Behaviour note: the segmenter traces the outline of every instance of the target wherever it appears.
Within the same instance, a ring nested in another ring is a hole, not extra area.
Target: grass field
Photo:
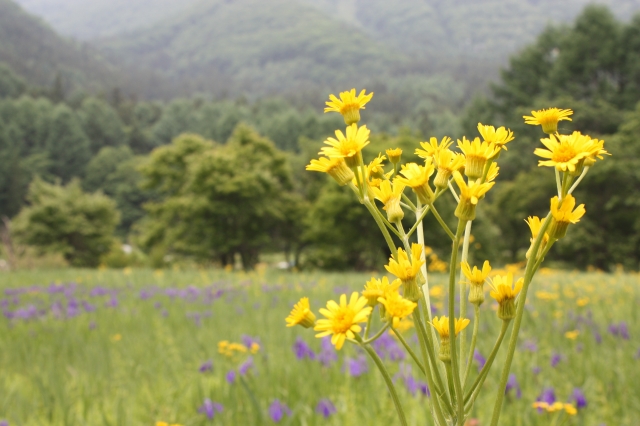
[[[63,269],[50,271],[1,273],[0,287],[0,391],[0,419],[13,425],[154,425],[159,421],[188,425],[245,425],[274,424],[281,413],[280,425],[396,425],[393,406],[380,375],[373,363],[349,343],[338,353],[301,327],[286,328],[284,319],[300,296],[309,296],[315,311],[340,293],[360,290],[370,275],[352,274],[260,272],[250,273],[216,271],[84,270]],[[566,424],[590,426],[640,425],[640,274],[558,273],[543,270],[533,284],[514,367],[515,382],[506,401],[501,425],[549,425],[551,420],[531,407],[540,394],[552,388],[558,401],[569,401],[576,387],[585,394],[587,405]],[[394,339],[387,336],[378,349],[395,377],[411,425],[431,425],[422,379],[408,357],[403,360]],[[489,298],[482,307],[478,353],[487,356],[500,325]],[[499,372],[495,366],[474,409],[474,417],[486,420],[490,416]],[[440,314],[444,305],[443,278],[432,274],[432,297]],[[227,347],[230,356],[219,352],[220,341],[244,345]],[[405,332],[407,340],[414,341],[411,327]]]

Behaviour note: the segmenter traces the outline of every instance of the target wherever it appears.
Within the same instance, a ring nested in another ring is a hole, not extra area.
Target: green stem
[[[490,426],[497,426],[501,412],[504,395],[511,365],[515,353],[519,331],[522,321],[528,289],[535,272],[534,265],[538,263],[535,255],[538,251],[543,239],[545,233],[551,222],[551,213],[548,213],[534,242],[530,258],[527,262],[524,279],[524,284],[519,296],[519,302],[516,307],[516,315],[513,328],[510,337],[507,355],[504,365],[498,389],[498,393],[494,407],[492,418]]]
[[[451,180],[449,180],[448,185],[448,187],[453,195],[457,203],[459,203],[460,200],[451,183]]]
[[[580,176],[579,177],[571,187],[568,191],[568,194],[572,194],[572,193],[577,187],[582,180],[586,175],[589,169],[589,168],[587,165],[583,170]]]
[[[574,177],[569,174],[568,172],[564,172],[564,176],[562,184],[562,195],[563,196],[559,197],[559,201],[562,201],[566,196],[570,187],[572,182],[573,182]]]
[[[373,315],[373,313],[372,311],[368,317],[364,333],[364,339],[366,340],[368,336],[371,326],[372,319]]]
[[[365,205],[369,210],[380,229],[386,241],[391,252],[394,256],[397,254],[397,250],[395,244],[392,239],[384,223],[380,221],[380,219],[374,210],[378,210],[376,208],[371,206],[369,201],[365,199]]]
[[[444,221],[437,211],[434,204],[430,205],[432,213],[439,223],[444,230],[451,239],[454,239],[454,235],[453,233],[448,226]]]
[[[402,407],[394,385],[392,379],[382,361],[373,349],[369,345],[361,344],[363,348],[369,355],[372,359],[378,368],[381,373],[389,391],[397,412],[400,422],[401,426],[408,426],[408,425],[404,411]],[[356,339],[360,339],[359,335],[356,334]]]
[[[447,377],[448,387],[452,401],[455,406],[458,406],[455,394],[454,393],[455,384],[454,383],[452,370],[451,363],[449,360],[448,362],[444,362]],[[457,414],[458,416],[459,414],[459,410]],[[455,424],[458,424],[457,420]]]
[[[426,206],[423,208],[421,207],[419,201],[416,212],[416,213],[419,217],[418,216],[416,222],[412,227],[407,234],[408,238],[409,237],[416,231],[416,229],[421,227],[423,219],[424,219],[429,211],[430,206]]]
[[[471,231],[472,221],[468,221],[465,228],[461,260],[461,264],[468,261],[468,255]],[[460,318],[462,319],[466,318],[467,310],[467,284],[465,280],[461,280],[460,285]],[[466,329],[463,329],[460,334],[460,356],[459,361],[462,369],[464,367],[465,354],[466,346]],[[462,266],[460,266],[460,277],[463,277]]]
[[[458,254],[460,242],[466,223],[464,220],[459,220],[457,230],[452,245],[452,250],[450,266],[449,287],[449,331],[451,350],[451,363],[453,375],[453,381],[456,398],[459,402],[457,405],[457,421],[460,426],[464,420],[464,408],[461,381],[457,355],[455,325],[455,294],[456,284],[455,280],[458,261]]]
[[[379,338],[387,329],[390,325],[390,324],[388,321],[375,335],[370,338],[363,341],[362,343],[367,344],[369,344]],[[371,314],[370,317],[372,316]]]
[[[561,199],[562,197],[562,185],[561,181],[560,174],[559,170],[556,168],[554,168],[555,172],[556,184],[557,188],[558,198]]]
[[[426,372],[425,368],[418,358],[414,351],[411,348],[406,341],[402,336],[395,328],[391,327],[392,330],[410,355],[418,366],[424,375],[426,376]]]
[[[416,207],[412,201],[411,201],[407,195],[403,193],[402,196],[403,201],[408,205],[411,210],[416,211]]]
[[[469,349],[469,352],[465,371],[462,382],[463,384],[463,389],[465,389],[472,362],[476,344],[479,327],[479,305],[474,305],[474,324],[471,345]]]
[[[385,226],[395,234],[398,238],[402,238],[402,237],[384,215],[377,207],[374,201],[366,200],[364,204],[369,203],[371,207],[370,211],[372,215],[375,213],[380,221],[385,224]]]
[[[465,398],[465,403],[466,405],[470,400],[472,405],[480,390],[492,365],[501,345],[509,325],[509,321],[503,321],[500,333],[488,358],[475,381],[471,386]]]

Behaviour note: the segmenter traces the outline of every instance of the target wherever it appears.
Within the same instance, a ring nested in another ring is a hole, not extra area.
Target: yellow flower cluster
[[[577,415],[577,410],[575,406],[571,404],[566,403],[556,402],[550,404],[546,402],[539,401],[532,404],[533,408],[538,409],[544,410],[549,413],[559,412],[560,411],[564,411],[570,415]]]
[[[218,352],[223,355],[230,358],[240,354],[250,353],[253,354],[257,353],[260,349],[259,343],[253,342],[249,348],[243,344],[230,342],[226,340],[222,341],[218,342]]]

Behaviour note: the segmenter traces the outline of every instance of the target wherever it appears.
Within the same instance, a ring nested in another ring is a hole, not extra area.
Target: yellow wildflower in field
[[[400,332],[404,332],[414,327],[414,324],[412,320],[407,317],[406,317],[402,319],[398,322],[398,323],[394,325],[395,330]]]
[[[387,292],[384,296],[379,298],[378,300],[385,308],[385,316],[388,320],[392,320],[394,327],[404,318],[411,314],[418,305],[414,302],[403,297],[397,292]]]
[[[450,338],[449,327],[449,317],[443,316],[439,318],[435,316],[432,321],[431,324],[439,334],[441,341],[439,355],[439,359],[444,362],[450,362],[451,360]],[[470,320],[465,318],[464,319],[454,318],[454,331],[456,336],[470,324]]]
[[[385,294],[392,292],[398,292],[398,290],[401,285],[401,280],[397,279],[390,283],[389,282],[388,277],[385,276],[380,279],[373,278],[365,284],[365,288],[362,292],[362,294],[368,301],[369,306],[376,306],[380,297],[385,297]]]
[[[546,301],[558,300],[559,296],[557,293],[553,293],[545,291],[537,291],[535,294],[537,298]]]
[[[577,306],[582,307],[586,306],[589,302],[590,301],[589,297],[584,297],[582,298],[578,298],[576,302]]]
[[[385,151],[388,156],[389,156],[389,160],[391,163],[396,164],[400,161],[403,150],[399,148],[392,149],[390,148]]]
[[[354,88],[349,91],[341,92],[339,94],[340,99],[331,93],[329,97],[330,101],[325,102],[327,106],[323,112],[338,112],[342,115],[347,126],[360,121],[360,109],[365,109],[365,105],[370,101],[374,93],[365,94],[365,88],[356,96],[356,90]]]
[[[387,212],[387,217],[390,223],[394,223],[400,220],[405,216],[400,204],[401,197],[405,187],[405,185],[396,178],[392,185],[390,181],[386,180],[382,181],[379,188],[373,187],[371,189],[376,199],[380,200],[384,205],[383,209]]]
[[[436,177],[434,179],[434,185],[438,188],[446,188],[453,172],[457,171],[465,165],[465,159],[464,155],[452,151],[448,149],[444,149],[438,151],[433,157],[434,161],[434,165],[437,169]]]
[[[218,342],[218,352],[221,354],[230,358],[237,354],[241,354],[246,353],[248,349],[245,345],[238,343],[233,343],[226,340]]]
[[[604,142],[603,140],[591,139],[591,143],[590,152],[589,156],[586,157],[584,161],[584,166],[591,167],[595,163],[596,159],[603,159],[602,155],[612,155],[603,148]]]
[[[558,239],[564,237],[570,223],[576,224],[586,212],[583,203],[574,209],[576,202],[575,198],[571,195],[568,195],[560,202],[557,196],[553,197],[551,200],[551,207],[552,221],[549,227],[549,234],[550,238]]]
[[[347,166],[353,169],[358,165],[361,159],[361,152],[363,148],[369,144],[369,140],[370,130],[365,126],[358,127],[355,123],[346,128],[346,135],[339,130],[335,131],[336,138],[328,138],[324,143],[330,146],[322,148],[320,154],[324,155],[330,158],[344,158]]]
[[[536,216],[529,216],[525,221],[528,225],[530,229],[532,234],[532,238],[530,239],[531,245],[526,254],[527,260],[530,256],[532,247],[534,241],[537,237],[542,226],[542,222],[540,218]],[[539,247],[538,255],[543,251],[549,240],[549,235],[546,231]]]
[[[558,401],[551,404],[543,401],[537,401],[532,404],[533,408],[538,409],[542,409],[549,413],[552,413],[564,410],[568,415],[573,415],[577,414],[577,409],[571,404],[559,402]]]
[[[509,129],[507,129],[503,126],[497,129],[493,126],[488,125],[484,125],[479,122],[477,128],[482,137],[484,141],[490,144],[494,144],[496,146],[501,149],[507,150],[506,144],[514,139],[513,132]]]
[[[579,330],[572,330],[574,331],[569,331],[565,332],[565,336],[566,338],[574,340],[579,336],[580,332]]]
[[[368,317],[373,308],[367,305],[367,298],[359,296],[357,292],[353,292],[348,303],[346,294],[341,295],[339,304],[332,300],[328,301],[326,309],[322,308],[319,312],[327,318],[318,320],[314,330],[321,332],[315,336],[319,338],[332,335],[331,342],[337,350],[341,349],[346,339],[355,339],[355,333],[359,333],[362,329],[358,323],[366,322]]]
[[[466,159],[465,170],[465,175],[474,180],[482,177],[484,172],[484,168],[488,160],[494,157],[500,151],[500,147],[492,143],[489,143],[485,141],[481,142],[477,136],[472,142],[463,137],[463,139],[458,141],[458,146],[464,154]]]
[[[424,159],[437,156],[438,152],[443,150],[447,150],[453,142],[449,136],[444,136],[439,144],[437,138],[433,137],[430,138],[429,142],[419,142],[423,149],[416,149],[415,152],[416,155]]]
[[[380,154],[370,162],[367,166],[367,177],[375,178],[380,179],[384,178],[384,161],[387,157],[381,154]]]
[[[478,306],[484,302],[484,293],[483,289],[484,283],[491,271],[491,267],[489,261],[485,261],[481,270],[475,266],[471,269],[468,262],[462,262],[461,267],[463,273],[469,281],[471,285],[468,299],[470,303]]]
[[[334,158],[320,157],[320,160],[312,159],[309,165],[306,166],[306,170],[327,173],[342,186],[348,184],[354,177],[354,173],[346,164],[343,158],[339,157]]]
[[[536,148],[533,154],[549,160],[539,160],[539,166],[555,167],[559,171],[575,172],[581,168],[586,158],[595,154],[600,149],[594,146],[589,136],[583,135],[578,132],[574,132],[570,135],[550,135],[550,137],[540,140],[547,149],[541,148]]]
[[[500,167],[498,166],[496,162],[492,162],[488,170],[485,183],[486,182],[492,182],[496,179],[499,174]]]
[[[296,325],[300,325],[305,328],[309,328],[315,326],[316,317],[310,309],[309,299],[303,296],[297,304],[295,304],[289,316],[285,319],[287,323],[287,327],[292,327]]]
[[[514,301],[516,297],[520,292],[524,283],[524,279],[521,278],[513,284],[513,273],[509,273],[505,276],[500,276],[500,275],[493,277],[490,284],[492,288],[490,294],[499,304],[498,317],[504,320],[512,320],[515,316],[515,305]]]
[[[182,426],[181,424],[177,424],[177,423],[170,424],[166,422],[162,421],[157,421],[156,424],[156,426]]]
[[[411,248],[411,260],[405,251],[401,248],[398,249],[397,256],[392,255],[390,259],[388,265],[384,265],[386,270],[401,280],[404,287],[404,297],[413,301],[417,300],[420,295],[417,279],[421,266],[426,262],[421,259],[423,249],[422,245],[414,243]]]
[[[460,190],[460,200],[454,213],[456,217],[465,220],[471,220],[475,219],[475,209],[478,202],[493,186],[496,182],[487,182],[483,183],[473,182],[469,185],[465,182],[460,173],[456,171],[453,174],[454,179]]]
[[[434,201],[435,195],[429,184],[429,179],[434,171],[434,167],[430,158],[426,160],[424,167],[414,163],[410,163],[403,165],[400,174],[403,176],[399,176],[394,180],[411,188],[417,196],[419,200],[423,205],[429,204]]]
[[[113,334],[115,335],[111,336],[111,341],[114,342],[118,342],[122,340],[122,335],[118,333],[119,334]]]
[[[544,133],[553,134],[557,132],[558,122],[563,120],[572,121],[570,117],[574,112],[570,109],[566,109],[551,108],[547,109],[543,109],[538,111],[531,111],[532,116],[522,116],[525,120],[525,124],[536,125],[541,125]]]

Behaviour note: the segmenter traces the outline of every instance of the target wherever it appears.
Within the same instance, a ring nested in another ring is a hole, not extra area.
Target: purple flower
[[[537,343],[534,341],[536,340],[528,339],[524,341],[522,346],[523,348],[524,349],[531,352],[537,352],[538,348]]]
[[[584,408],[587,406],[587,402],[586,397],[583,391],[579,388],[574,388],[573,392],[570,399],[574,401],[576,405],[577,408],[580,409]]]
[[[208,419],[213,419],[217,411],[219,413],[223,411],[223,407],[221,404],[214,402],[211,399],[207,398],[204,401],[203,405],[199,407],[198,412],[206,415]]]
[[[337,361],[337,353],[334,347],[331,343],[331,337],[326,337],[321,339],[321,350],[317,357],[318,361],[322,363],[326,367],[330,366],[333,362]]]
[[[629,340],[630,338],[628,327],[627,323],[623,321],[622,323],[621,321],[618,327],[619,327],[619,333],[620,337],[626,340]]]
[[[301,360],[305,358],[309,358],[310,360],[314,360],[316,356],[312,349],[308,346],[306,342],[299,337],[298,337],[292,347],[297,359]]]
[[[319,401],[316,407],[316,413],[320,414],[325,418],[327,418],[333,414],[337,412],[337,411],[334,405],[329,399],[325,398]]]
[[[4,420],[0,421],[0,426],[9,426],[9,424],[7,420]]]
[[[251,348],[254,343],[260,346],[261,346],[260,339],[256,337],[252,337],[247,335],[242,335],[241,338],[242,343],[248,348]]]
[[[225,377],[228,383],[230,384],[234,384],[236,379],[236,371],[234,370],[230,370],[226,375]]]
[[[532,369],[532,373],[535,375],[537,375],[541,372],[541,368],[538,366],[534,366]]]
[[[619,327],[617,324],[613,323],[609,325],[608,330],[612,335],[617,336],[619,335]]]
[[[544,402],[545,402],[551,405],[552,404],[556,401],[556,398],[555,393],[553,388],[545,388],[535,401]]]
[[[199,372],[204,373],[208,371],[213,371],[213,364],[212,360],[209,360],[205,362],[199,367]]]
[[[601,344],[602,340],[602,337],[600,333],[597,329],[593,329],[593,333],[596,343]]]
[[[105,303],[105,306],[111,308],[116,308],[119,304],[118,300],[116,295],[112,295],[109,301]]]
[[[271,404],[269,408],[269,414],[272,420],[277,423],[281,421],[285,414],[291,417],[291,411],[286,404],[282,403],[279,399],[275,399]]]
[[[555,368],[562,358],[560,354],[556,352],[555,351],[552,355],[550,362],[551,367]]]
[[[480,371],[484,366],[487,360],[486,359],[477,349],[474,352],[473,359],[477,362],[478,366],[478,371]]]
[[[505,394],[509,394],[510,391],[513,390],[517,399],[521,399],[521,389],[517,381],[515,374],[510,374],[507,382],[505,390]]]
[[[248,373],[249,369],[254,368],[253,357],[249,357],[245,362],[238,367],[238,371],[240,375],[244,376]]]
[[[84,309],[86,313],[92,312],[96,310],[96,307],[92,304],[87,301],[83,301],[82,304]]]
[[[367,361],[365,356],[362,355],[357,358],[353,358],[347,357],[343,366],[342,371],[346,371],[350,376],[354,377],[358,377],[364,374],[368,371],[368,366]]]
[[[377,354],[384,360],[384,359],[388,358],[392,361],[400,361],[404,360],[406,356],[405,353],[400,346],[392,336],[388,334],[384,334],[374,341],[372,345]]]

